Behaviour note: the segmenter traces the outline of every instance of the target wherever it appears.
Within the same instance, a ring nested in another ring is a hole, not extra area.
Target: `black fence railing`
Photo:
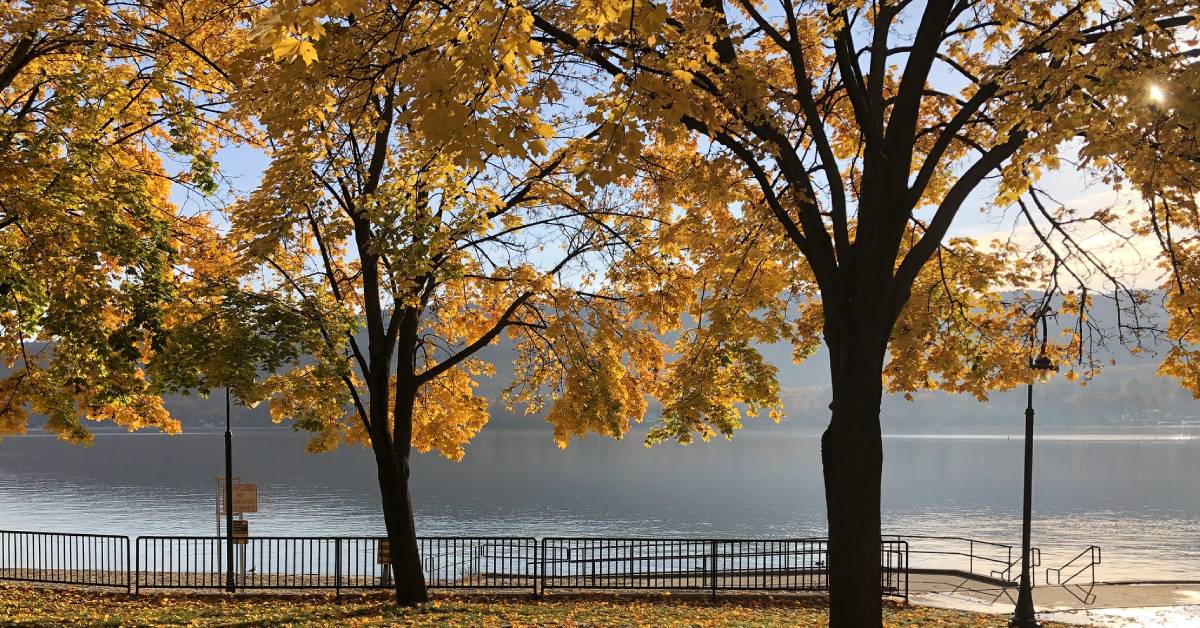
[[[366,588],[386,585],[388,581],[383,552],[384,540],[366,537],[250,537],[244,539],[234,538],[233,567],[235,588],[242,590],[269,589],[319,589]],[[188,589],[218,589],[227,587],[226,542],[225,537],[179,537],[153,536],[136,539],[137,589],[177,588]]]
[[[909,588],[909,544],[907,540],[899,539],[881,539],[881,587],[884,595],[908,598]]]
[[[713,575],[718,550],[715,541],[691,539],[544,538],[541,549],[541,573],[542,589],[665,589],[687,590],[712,589],[715,585]]]
[[[538,593],[553,589],[680,590],[719,592],[752,591],[813,592],[828,591],[826,539],[672,539],[479,537],[419,537],[418,542],[427,587],[434,589],[502,589]],[[228,586],[227,538],[196,536],[141,536],[131,544],[127,537],[29,532],[0,532],[0,580],[122,587],[136,591],[143,589],[222,589]],[[375,537],[250,537],[234,539],[233,570],[236,590],[293,589],[359,589],[391,586],[388,541]],[[885,595],[908,597],[908,542],[898,539],[881,540],[882,589]]]
[[[1005,581],[1014,581],[1016,577],[1014,566],[1019,562],[1020,550],[1010,545],[955,536],[911,535],[884,535],[884,540],[906,541],[909,547],[907,554],[912,560],[907,566],[910,570],[923,571],[958,571],[976,576],[988,577]]]
[[[225,586],[226,562],[225,537],[178,537],[154,536],[137,538],[135,544],[135,589],[146,588],[216,588]]]
[[[903,571],[904,586],[907,591],[909,575],[918,574],[941,576],[950,576],[961,581],[954,583],[950,590],[952,594],[969,587],[969,582],[980,582],[990,586],[995,593],[994,602],[1007,595],[1012,600],[1012,591],[1017,587],[1021,568],[1020,549],[1011,545],[955,536],[915,535],[884,535],[884,539],[904,540],[909,544],[905,552],[906,561],[911,556],[911,560]],[[1031,585],[1037,586],[1036,572],[1041,563],[1041,550],[1031,546],[1029,553]]]
[[[364,588],[387,585],[386,566],[380,559],[383,540],[365,537],[250,537],[234,539],[233,567],[235,588],[242,590],[269,589],[323,589]],[[143,536],[136,539],[136,589],[218,589],[227,587],[226,538],[220,537]]]
[[[991,575],[993,578],[1002,579],[1010,583],[1018,583],[1021,571],[1020,558],[1018,557],[1009,565],[1003,569],[992,570]],[[1029,573],[1031,586],[1037,586],[1037,568],[1041,566],[1041,553],[1040,548],[1035,547],[1031,547],[1029,551],[1028,565],[1030,569]]]
[[[1062,586],[1084,605],[1094,604],[1096,597],[1093,592],[1096,585],[1095,572],[1095,567],[1102,563],[1102,551],[1100,546],[1091,545],[1059,568],[1047,568],[1046,573],[1046,583]]]
[[[129,538],[121,536],[25,531],[0,531],[0,580],[57,584],[70,584],[131,589],[132,585]]]
[[[391,584],[389,547],[386,539],[373,537],[250,537],[234,540],[234,587],[240,590],[269,589],[343,589],[385,587]],[[537,539],[516,537],[420,537],[418,543],[428,588],[510,589],[537,590]],[[225,537],[181,537],[151,536],[136,539],[136,589],[220,589],[226,587],[227,567]]]
[[[466,589],[517,589],[538,591],[538,575],[539,547],[537,539],[530,537],[419,537],[418,541],[427,586],[431,588]]]
[[[825,539],[743,540],[592,538],[545,538],[541,544],[541,589],[694,590],[712,591],[713,596],[722,591],[771,591],[814,592],[827,591],[827,543]],[[899,540],[886,540],[881,543],[882,586],[885,594],[907,597],[907,542]]]

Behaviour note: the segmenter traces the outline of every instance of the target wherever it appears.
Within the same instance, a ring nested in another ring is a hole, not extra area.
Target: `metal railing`
[[[379,539],[346,537],[249,537],[234,539],[234,584],[237,589],[333,589],[370,587],[385,584],[385,567],[376,561]],[[227,586],[226,537],[143,536],[136,539],[136,589],[180,588],[187,589],[219,589]]]
[[[540,567],[541,589],[684,590],[710,591],[714,597],[721,591],[827,591],[828,548],[826,539],[740,540],[697,539],[564,538],[542,539]],[[898,540],[883,540],[880,544],[883,594],[908,597],[907,542]]]
[[[342,588],[358,589],[389,586],[391,577],[390,570],[385,549],[387,540],[379,537],[336,537],[332,539],[334,544],[333,587],[338,593]]]
[[[386,539],[375,537],[249,537],[234,539],[234,587],[240,590],[271,589],[344,589],[385,587],[390,585],[391,578]],[[516,589],[536,590],[537,539],[530,538],[497,537],[422,537],[418,540],[427,588]],[[143,536],[136,539],[136,589],[220,589],[226,587],[225,537],[206,537]]]
[[[678,539],[481,537],[418,537],[418,546],[427,587],[434,589],[502,589],[541,592],[550,589],[693,590],[711,592],[754,591],[827,592],[828,547],[826,539]],[[228,586],[227,538],[211,536],[140,536],[133,543],[131,561],[129,537],[28,532],[0,532],[0,580],[121,587],[137,592],[142,589],[224,589]],[[234,537],[233,569],[235,590],[292,589],[342,589],[388,587],[393,583],[386,539],[375,537]],[[906,540],[880,539],[881,586],[885,595],[908,597],[909,546]]]
[[[418,537],[418,543],[422,558],[427,588],[511,589],[528,589],[538,592],[538,540],[531,537]]]
[[[675,589],[712,590],[715,585],[712,575],[715,568],[716,546],[714,541],[697,539],[563,538],[543,538],[541,548],[541,589]]]
[[[910,548],[907,540],[897,540],[881,539],[881,587],[884,595],[889,595],[908,599],[910,564]]]
[[[1041,566],[1041,553],[1039,548],[1032,546],[1029,550],[1029,559],[1028,563],[1029,567],[1030,583],[1031,586],[1036,586],[1036,568]],[[1017,558],[1004,569],[1000,570],[992,571],[991,575],[996,578],[1000,578],[1012,582],[1018,582],[1020,576],[1018,572],[1016,579],[1012,577],[1013,570],[1019,568],[1020,558]]]
[[[1100,546],[1091,545],[1059,568],[1046,568],[1046,583],[1050,585],[1052,574],[1054,579],[1054,583],[1063,587],[1081,602],[1086,605],[1094,604],[1096,598],[1093,592],[1096,583],[1095,578],[1095,566],[1101,564],[1102,554]],[[1085,573],[1088,573],[1088,581],[1086,586],[1081,582],[1077,584],[1072,584],[1073,580]],[[1062,575],[1065,570],[1070,574],[1063,580]]]
[[[135,544],[135,591],[144,588],[220,588],[225,586],[226,562],[225,537],[150,536],[137,538]]]
[[[907,566],[903,573],[905,578],[914,573],[962,578],[947,593],[952,596],[963,590],[971,591],[971,582],[980,582],[995,586],[994,602],[1005,596],[1012,598],[1010,591],[1018,586],[1020,566],[1020,551],[1011,545],[956,536],[914,535],[888,535],[883,538],[903,539],[910,542],[911,548],[905,553],[917,556],[916,562]],[[1041,553],[1039,548],[1033,547],[1030,551],[1030,584],[1036,586],[1036,568],[1041,565]]]
[[[915,558],[910,567],[916,569],[946,570],[951,569],[977,576],[987,576],[1008,581],[1014,580],[1011,576],[1012,568],[1019,560],[1019,549],[1014,552],[1014,547],[1010,545],[955,536],[915,535],[884,535],[885,539],[903,540],[908,542],[910,548],[908,553]],[[935,564],[927,560],[930,556],[940,559]],[[1014,554],[1018,557],[1014,561]]]
[[[82,585],[131,589],[129,537],[107,535],[0,530],[0,580],[40,583]]]

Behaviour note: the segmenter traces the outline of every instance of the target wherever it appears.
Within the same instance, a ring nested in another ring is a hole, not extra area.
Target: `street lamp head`
[[[1031,366],[1034,370],[1051,371],[1057,371],[1057,367],[1052,362],[1049,357],[1044,354],[1041,354],[1032,362]]]

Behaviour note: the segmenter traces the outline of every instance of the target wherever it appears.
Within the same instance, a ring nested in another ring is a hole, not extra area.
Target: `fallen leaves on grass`
[[[526,596],[494,597],[441,596],[417,608],[397,608],[385,594],[353,595],[278,595],[150,594],[134,595],[0,585],[0,624],[7,626],[365,626],[559,627],[574,628],[607,626],[752,627],[814,627],[827,625],[827,606],[821,598],[777,598],[761,596],[712,600],[679,596],[554,596],[536,600]],[[884,608],[886,626],[947,626],[978,627],[1007,625],[1004,617],[888,603]]]

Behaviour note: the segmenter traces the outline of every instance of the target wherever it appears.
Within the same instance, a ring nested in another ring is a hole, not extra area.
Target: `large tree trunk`
[[[425,602],[428,597],[417,539],[408,479],[409,473],[409,464],[405,456],[391,451],[379,452],[377,447],[377,466],[385,523],[389,542],[390,558],[397,604],[409,606]]]
[[[878,333],[852,333],[830,338],[833,396],[831,422],[822,437],[822,453],[829,533],[828,579],[830,594],[830,627],[866,628],[882,625],[881,576],[880,560],[882,448],[880,426],[880,406],[882,394],[882,371],[885,343],[880,341]]]
[[[395,405],[389,408],[386,402],[389,398],[385,380],[375,382],[369,410],[372,416],[371,441],[377,463],[378,477],[388,541],[396,604],[410,606],[428,601],[428,597],[417,538],[409,484],[412,428],[412,416],[416,391],[414,387],[398,388],[395,392]]]

